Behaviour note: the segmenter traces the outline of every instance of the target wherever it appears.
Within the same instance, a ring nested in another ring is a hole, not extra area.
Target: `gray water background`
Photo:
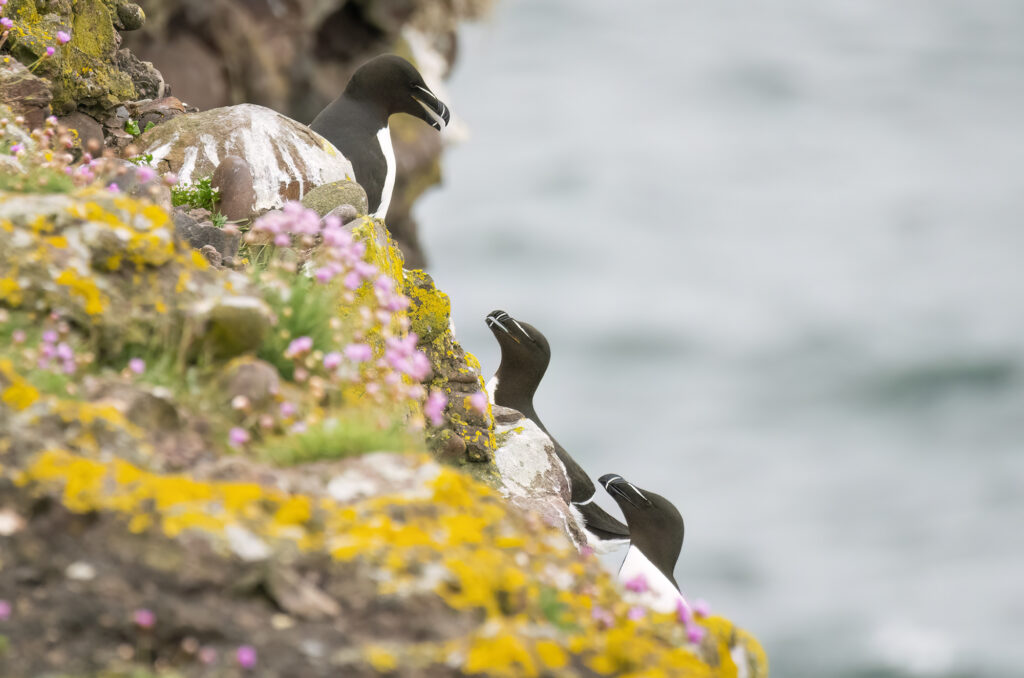
[[[688,521],[677,577],[689,597],[701,597],[764,641],[777,678],[869,676],[1023,676],[1024,666],[1024,3],[1006,0],[779,0],[769,3],[713,1],[501,0],[491,20],[465,30],[449,102],[472,129],[471,139],[446,153],[444,187],[429,196],[417,211],[434,278],[451,297],[459,339],[493,373],[499,353],[482,317],[498,307],[538,326],[553,344],[553,361],[536,400],[545,423],[594,477],[612,471],[674,500]]]

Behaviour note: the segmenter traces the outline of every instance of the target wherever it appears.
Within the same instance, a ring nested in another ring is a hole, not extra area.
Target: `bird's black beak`
[[[488,326],[496,336],[499,330],[509,335],[510,338],[518,343],[524,338],[532,342],[534,340],[526,329],[517,321],[506,312],[498,310],[489,314],[485,319]]]
[[[428,89],[416,84],[412,97],[419,105],[423,110],[413,113],[439,131],[450,122],[450,113],[448,107],[442,102]]]
[[[643,493],[633,485],[617,474],[607,474],[599,478],[599,482],[613,498],[618,504],[620,499],[625,501],[635,507],[640,508],[645,505],[649,506],[651,503]]]

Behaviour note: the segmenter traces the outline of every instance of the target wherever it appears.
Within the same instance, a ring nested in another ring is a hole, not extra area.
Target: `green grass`
[[[335,286],[318,284],[315,280],[297,274],[285,289],[268,288],[264,297],[278,318],[278,324],[267,335],[258,353],[258,357],[274,365],[285,378],[292,379],[294,366],[292,360],[283,356],[291,340],[307,335],[313,339],[314,349],[326,352],[337,349],[330,323],[337,313],[339,306],[338,292]]]
[[[266,461],[282,466],[286,466],[315,461],[346,458],[376,451],[409,451],[418,447],[399,425],[395,424],[382,430],[375,425],[370,415],[366,414],[330,418],[302,433],[293,433],[270,439],[257,450],[257,456]]]
[[[215,206],[219,197],[219,189],[211,186],[212,176],[207,176],[198,179],[192,184],[180,184],[171,188],[171,198],[173,206],[187,205],[196,208],[203,208],[215,213]]]

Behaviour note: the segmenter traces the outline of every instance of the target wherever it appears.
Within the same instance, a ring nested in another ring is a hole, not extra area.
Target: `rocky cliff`
[[[768,666],[756,640],[721,617],[702,616],[697,634],[674,615],[656,615],[636,606],[585,548],[567,518],[567,489],[548,438],[514,412],[490,407],[483,396],[480,366],[450,331],[448,298],[423,271],[410,270],[385,224],[360,216],[366,198],[352,182],[273,184],[282,209],[264,213],[255,207],[257,158],[219,157],[212,184],[169,188],[184,161],[144,152],[166,130],[188,128],[184,105],[138,99],[145,91],[117,49],[116,29],[142,25],[137,5],[114,2],[8,2],[5,12],[14,25],[0,55],[4,105],[0,105],[0,676],[599,676],[764,676]],[[92,116],[107,150],[49,113]],[[94,53],[82,27],[102,14],[109,39]],[[136,123],[145,111],[157,129],[119,125],[119,108]],[[296,133],[294,153],[321,143]]]

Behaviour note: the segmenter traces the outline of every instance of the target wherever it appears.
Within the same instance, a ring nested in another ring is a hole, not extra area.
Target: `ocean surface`
[[[500,308],[539,327],[553,344],[553,359],[536,401],[547,426],[595,477],[612,471],[672,499],[686,516],[687,536],[676,574],[688,596],[702,598],[764,641],[775,677],[1024,676],[1024,4],[1016,0],[780,0],[771,3],[574,0],[500,0],[491,19],[466,29],[448,101],[472,135],[445,155],[445,185],[419,205],[421,232],[436,281],[451,296],[459,339],[493,373],[499,352],[482,318]]]

